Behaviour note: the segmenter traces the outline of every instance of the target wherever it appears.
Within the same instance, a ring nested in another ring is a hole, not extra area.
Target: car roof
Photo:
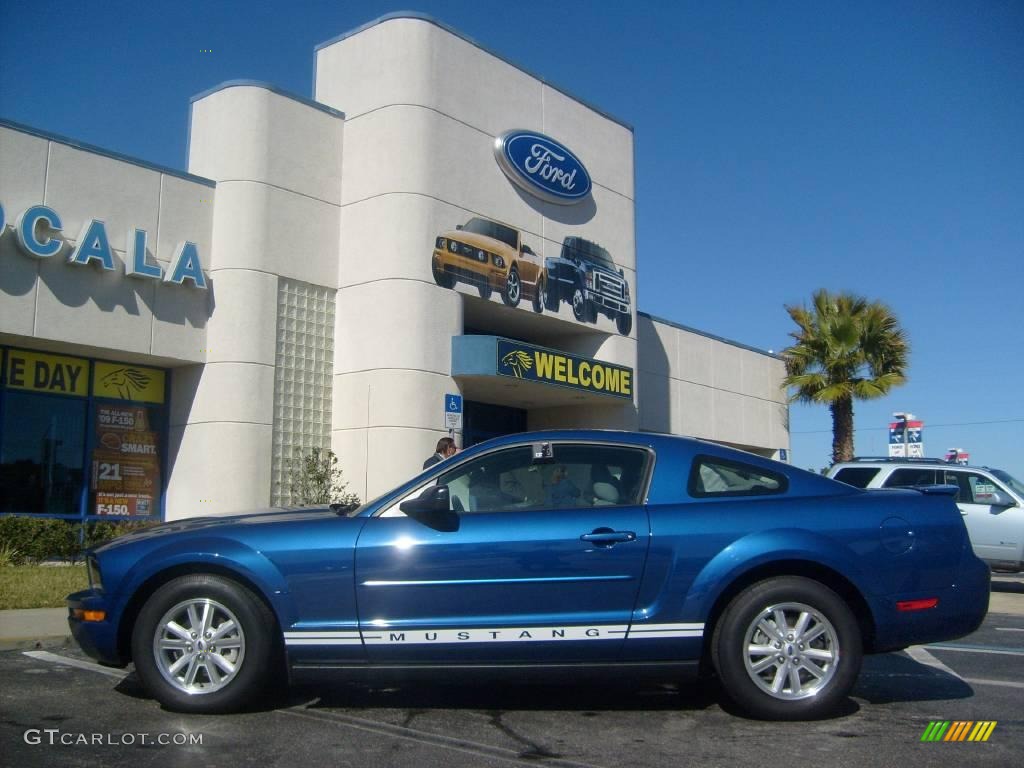
[[[930,467],[941,467],[951,469],[992,471],[992,467],[977,465],[966,465],[935,458],[910,458],[888,457],[855,457],[853,460],[834,464],[830,469],[853,467],[871,467],[875,466],[882,467],[890,466],[899,467],[919,466]]]

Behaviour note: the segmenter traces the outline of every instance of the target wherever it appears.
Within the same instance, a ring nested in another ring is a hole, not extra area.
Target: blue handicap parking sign
[[[462,396],[454,394],[445,394],[445,413],[462,413]]]

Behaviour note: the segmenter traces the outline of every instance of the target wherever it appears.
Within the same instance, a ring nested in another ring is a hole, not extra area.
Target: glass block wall
[[[285,278],[279,278],[276,345],[271,498],[272,505],[288,505],[294,502],[290,489],[290,464],[295,458],[313,448],[329,449],[332,399],[331,380],[333,365],[335,302],[336,290]]]

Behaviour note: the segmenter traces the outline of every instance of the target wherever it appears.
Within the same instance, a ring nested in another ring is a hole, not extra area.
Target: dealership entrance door
[[[463,429],[463,447],[468,447],[491,438],[527,431],[527,410],[467,400],[464,404]]]

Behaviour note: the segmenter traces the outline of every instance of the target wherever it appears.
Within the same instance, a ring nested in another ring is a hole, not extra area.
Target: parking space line
[[[128,675],[127,671],[109,668],[98,664],[67,657],[45,651],[26,651],[22,654],[37,660],[60,664],[96,672],[120,679],[124,678]]]
[[[275,710],[279,713],[322,722],[332,723],[350,728],[420,743],[426,745],[519,764],[554,766],[558,768],[600,768],[592,764],[578,762],[557,757],[549,757],[535,752],[527,753],[514,750],[422,731],[402,726],[370,720],[340,713],[310,710],[304,707]]]
[[[998,631],[1024,632],[1024,628],[1012,628],[996,627],[995,630]]]
[[[961,676],[939,660],[921,646],[913,646],[905,649],[908,656],[919,663],[926,666],[939,670],[959,679],[964,680]]]
[[[1004,687],[1019,688],[1024,689],[1024,682],[1006,681],[982,679],[964,679],[965,682],[974,685],[984,685]]]
[[[1020,649],[1007,649],[996,646],[972,645],[940,644],[929,644],[928,648],[936,650],[1003,655],[1020,656],[1024,656],[1024,650]]]

